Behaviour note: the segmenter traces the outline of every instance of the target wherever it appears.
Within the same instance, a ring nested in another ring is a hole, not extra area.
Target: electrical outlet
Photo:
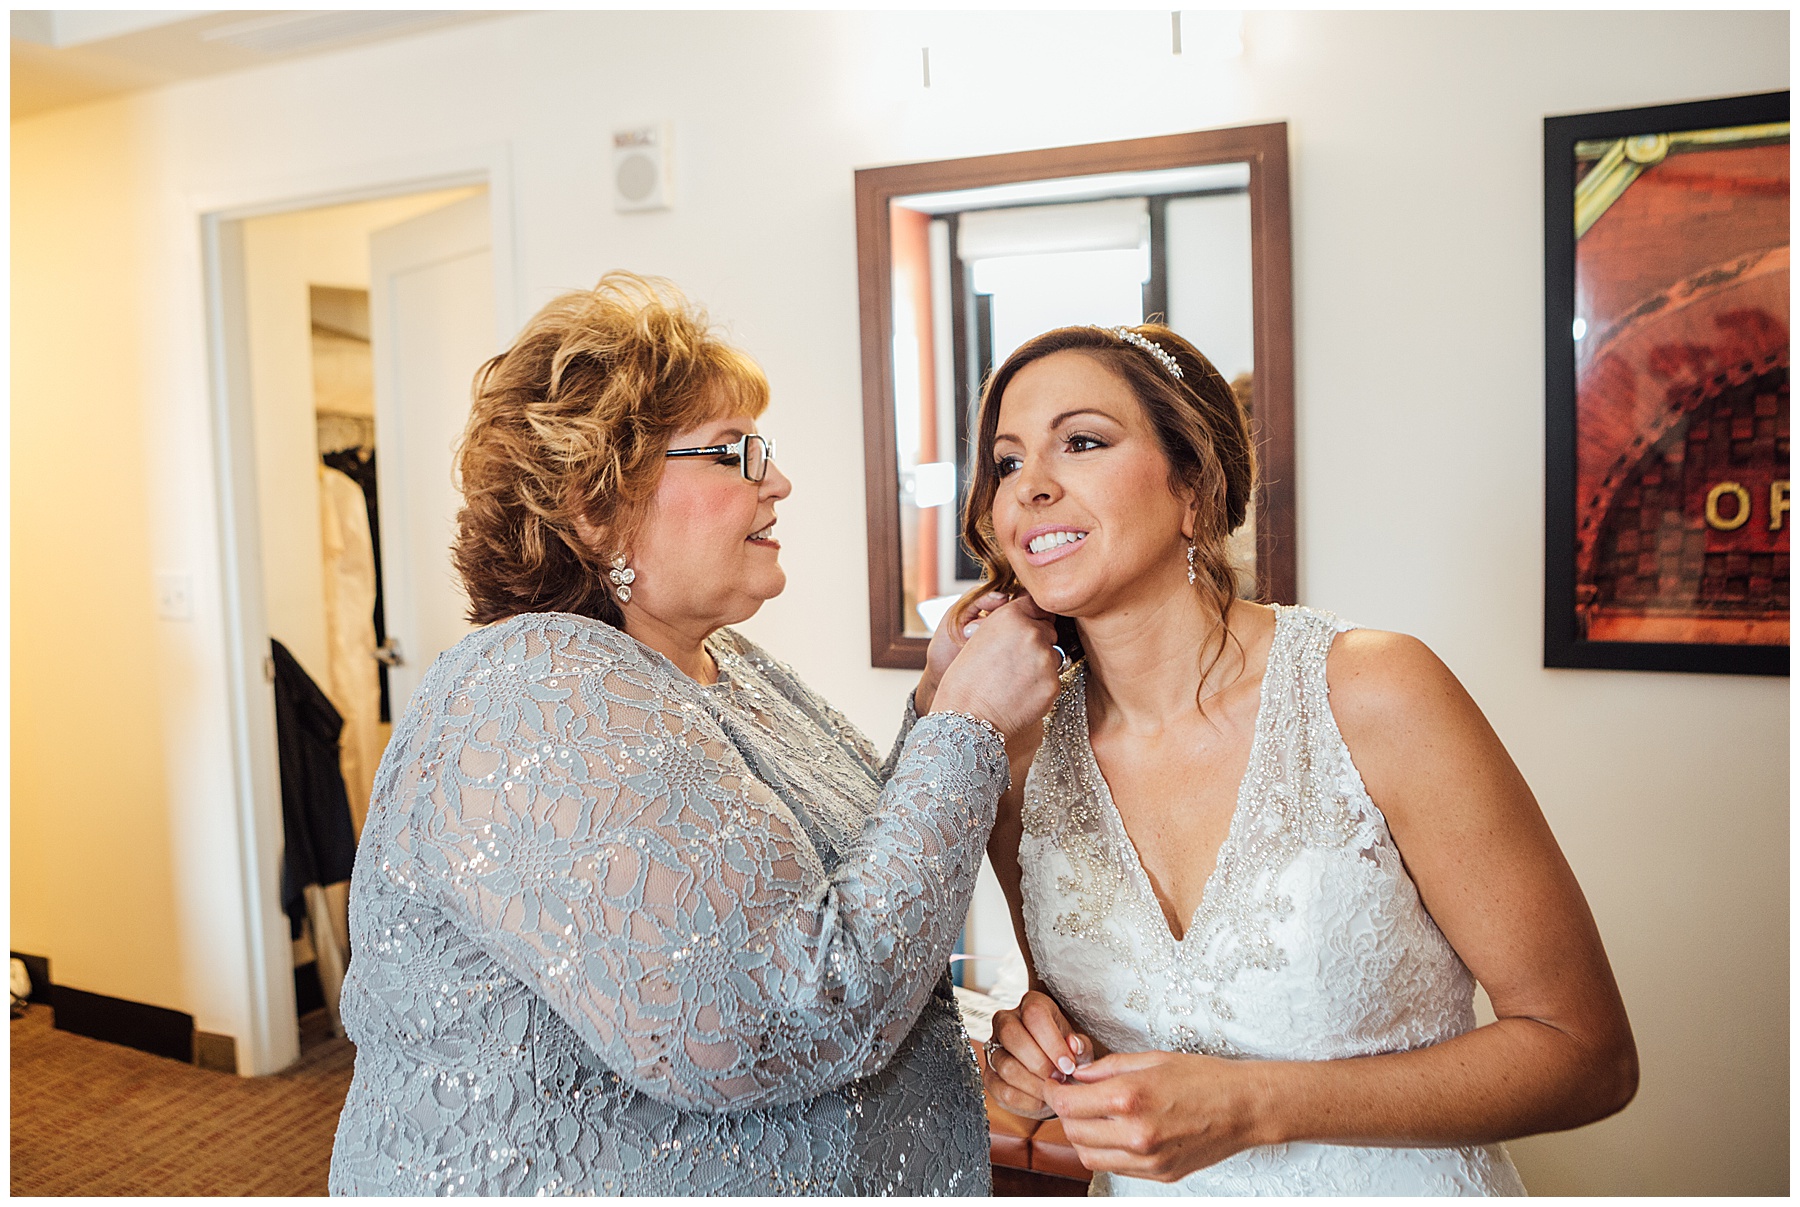
[[[193,617],[193,578],[189,572],[158,572],[155,577],[157,598],[157,612],[160,619],[175,621],[191,621]]]

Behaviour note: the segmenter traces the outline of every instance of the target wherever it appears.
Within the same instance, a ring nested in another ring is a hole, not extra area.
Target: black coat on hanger
[[[285,646],[276,640],[270,640],[275,669],[275,703],[285,844],[281,880],[281,904],[290,921],[291,936],[298,939],[306,912],[304,889],[311,884],[326,885],[350,879],[356,843],[340,761],[339,740],[343,724],[340,714]]]

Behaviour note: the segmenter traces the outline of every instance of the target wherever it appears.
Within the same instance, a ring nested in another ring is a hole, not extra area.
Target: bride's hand
[[[1046,1085],[1067,1080],[1072,1073],[1095,1060],[1099,1048],[1092,1039],[1077,1032],[1054,1000],[1047,995],[1035,990],[1027,992],[1017,1008],[998,1012],[993,1019],[992,1041],[988,1044],[984,1086],[996,1103],[1012,1113],[1031,1118],[1049,1118],[1055,1113],[1045,1102]]]
[[[937,687],[943,675],[972,634],[971,625],[978,625],[980,620],[1008,602],[1009,597],[1001,591],[990,591],[974,600],[962,613],[947,613],[932,635],[928,648],[926,666],[914,693],[915,712],[922,717],[930,711]]]
[[[1076,1071],[1068,1080],[1044,1086],[1044,1101],[1061,1117],[1068,1140],[1089,1170],[1113,1172],[1167,1184],[1274,1137],[1259,1137],[1259,1105],[1266,1097],[1267,1062],[1231,1060],[1192,1054],[1151,1051],[1112,1054]]]

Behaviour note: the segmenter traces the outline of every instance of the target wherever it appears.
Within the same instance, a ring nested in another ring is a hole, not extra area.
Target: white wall
[[[15,615],[21,637],[14,669],[14,945],[84,969],[85,987],[194,1010],[208,1029],[233,1032],[242,1016],[242,925],[229,866],[234,847],[196,207],[261,191],[271,200],[402,161],[507,148],[517,256],[517,316],[614,266],[666,273],[704,300],[769,370],[785,467],[798,484],[781,520],[790,591],[746,627],[879,738],[891,733],[910,676],[868,668],[852,168],[1285,119],[1292,147],[1302,600],[1427,639],[1463,677],[1523,766],[1593,903],[1636,1024],[1645,1064],[1640,1100],[1614,1121],[1514,1147],[1535,1192],[1772,1193],[1787,1188],[1787,684],[1781,680],[1542,670],[1541,119],[1546,115],[1787,87],[1786,13],[1249,13],[1242,59],[1169,55],[1167,14],[538,13],[195,83],[14,124]],[[615,215],[608,199],[610,129],[664,118],[676,123],[677,207],[666,213]],[[183,626],[151,618],[150,564],[191,567],[202,579],[197,620]],[[81,913],[79,868],[117,874],[135,867],[139,912]],[[59,457],[64,421],[101,413],[96,473],[73,490]],[[154,945],[180,973],[141,975],[120,951]],[[143,752],[141,761],[95,767],[95,749]],[[103,333],[113,364],[87,354],[81,331]],[[932,89],[919,85],[919,46],[932,46]]]

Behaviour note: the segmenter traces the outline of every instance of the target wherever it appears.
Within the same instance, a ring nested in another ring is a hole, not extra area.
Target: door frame
[[[242,896],[244,995],[248,1033],[238,1037],[238,1072],[249,1077],[277,1072],[299,1058],[290,944],[279,900],[279,868],[283,839],[273,700],[264,671],[268,639],[246,323],[243,224],[246,219],[456,187],[485,186],[489,196],[496,338],[501,347],[514,333],[519,308],[510,145],[498,143],[446,154],[413,156],[361,167],[326,169],[189,198],[187,207],[199,230],[204,278],[205,328],[228,709],[231,729],[233,813],[236,823],[237,883]]]

